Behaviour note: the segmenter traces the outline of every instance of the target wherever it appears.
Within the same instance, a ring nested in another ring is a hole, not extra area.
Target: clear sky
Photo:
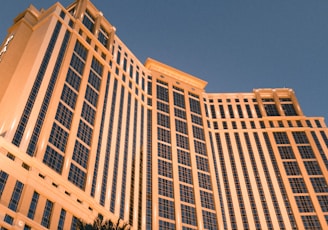
[[[92,0],[97,8],[101,10],[110,23],[116,27],[118,36],[142,62],[150,57],[207,81],[206,91],[219,93],[232,92],[250,92],[255,88],[273,88],[282,87],[293,88],[306,116],[322,116],[328,119],[328,0],[174,0],[147,0]],[[31,4],[39,8],[46,8],[56,2],[55,0],[12,0],[1,2],[0,15],[0,41],[5,38],[7,29],[12,23],[13,18]],[[75,0],[58,0],[66,7]]]

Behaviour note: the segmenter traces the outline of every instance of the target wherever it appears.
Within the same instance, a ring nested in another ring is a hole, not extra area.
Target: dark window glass
[[[70,181],[78,187],[82,189],[84,189],[85,185],[86,177],[86,173],[72,163],[70,167],[69,175],[68,177],[69,181]]]
[[[28,214],[27,216],[31,219],[34,219],[34,217],[38,201],[39,197],[39,194],[38,193],[34,191],[32,199],[30,205],[29,209]]]
[[[51,216],[52,215],[53,203],[51,201],[47,200],[46,203],[44,210],[43,215],[41,222],[41,225],[47,228],[49,228],[50,224]]]
[[[18,206],[18,204],[20,200],[21,195],[24,187],[24,184],[19,181],[16,181],[16,182],[11,198],[9,203],[8,208],[14,211],[16,211]]]
[[[55,150],[49,146],[47,146],[43,160],[43,164],[44,163],[54,170],[59,173],[61,173],[62,170],[64,157]]]

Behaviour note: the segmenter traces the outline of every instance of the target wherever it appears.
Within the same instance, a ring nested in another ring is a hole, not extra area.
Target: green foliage
[[[121,219],[118,219],[117,223],[116,224],[111,220],[102,220],[102,218],[98,217],[97,217],[92,224],[88,224],[84,222],[81,220],[78,221],[77,226],[77,230],[126,230],[130,229],[130,227],[127,223],[123,222],[123,224]]]

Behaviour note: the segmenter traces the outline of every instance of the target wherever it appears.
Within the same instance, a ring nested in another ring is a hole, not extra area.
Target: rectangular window
[[[180,197],[181,201],[186,202],[192,204],[194,204],[195,203],[194,198],[194,192],[192,187],[181,184],[180,185]]]
[[[51,216],[52,216],[53,202],[52,202],[48,200],[47,199],[43,214],[41,222],[41,225],[47,228],[49,228],[50,224]]]
[[[30,205],[29,209],[28,214],[27,216],[31,219],[34,219],[35,212],[36,210],[39,197],[39,194],[38,193],[34,191],[32,199]]]
[[[93,32],[94,27],[95,19],[88,10],[86,10],[83,18],[83,24],[87,27],[89,31]]]
[[[191,169],[185,167],[179,166],[179,181],[184,182],[189,184],[193,184],[192,181],[192,174]]]
[[[171,143],[171,136],[170,131],[165,129],[161,128],[158,127],[157,132],[158,130],[157,134],[158,136],[158,140],[168,143]]]
[[[285,116],[297,116],[296,110],[295,109],[293,105],[294,104],[281,104],[282,108],[284,111],[285,112]]]
[[[0,171],[0,199],[1,197],[6,184],[8,178],[8,174],[5,172],[4,171]]]
[[[7,214],[6,214],[4,218],[4,222],[5,222],[11,225],[13,224],[14,218]]]
[[[67,104],[70,108],[75,109],[75,107],[77,99],[77,94],[69,87],[65,84],[62,92],[61,99],[61,100]]]
[[[296,196],[295,199],[300,213],[310,212],[314,212],[314,209],[310,196]]]
[[[169,98],[168,89],[164,87],[158,85],[156,86],[157,92],[156,90],[157,94],[157,98],[163,101],[168,102],[169,102]]]
[[[307,193],[308,191],[307,189],[304,181],[303,178],[289,178],[290,185],[292,189],[293,193]]]
[[[8,208],[16,212],[20,199],[24,186],[24,184],[19,181],[16,181],[16,182],[11,198],[9,203]]]
[[[63,164],[64,157],[59,153],[55,150],[49,146],[47,146],[43,160],[43,164],[44,163],[54,170],[58,173],[61,173]]]
[[[84,189],[85,185],[86,177],[86,173],[72,163],[70,167],[70,169],[68,179],[70,181],[78,187],[82,189]]]
[[[173,178],[172,172],[173,174],[172,167],[172,163],[166,161],[160,160],[158,160],[158,174],[169,178]]]
[[[55,119],[63,125],[68,129],[70,129],[73,116],[73,112],[68,109],[65,105],[60,102],[58,106]]]
[[[309,142],[308,138],[307,137],[305,132],[292,132],[292,134],[296,143],[299,144],[308,144]]]
[[[89,146],[91,145],[93,130],[91,127],[81,120],[80,121],[80,122],[78,130],[77,137],[79,137],[83,142]]]
[[[170,117],[167,115],[161,113],[157,113],[157,121],[158,125],[168,128],[170,128]]]
[[[174,220],[175,218],[175,213],[174,202],[172,201],[160,198],[159,199],[159,216],[164,218]]]
[[[174,194],[173,193],[173,182],[171,180],[167,180],[162,178],[158,178],[158,189],[159,195],[165,196],[168,197],[173,198]]]
[[[77,140],[76,140],[72,159],[76,162],[81,166],[86,169],[87,169],[87,167],[89,156],[89,149],[82,144]]]
[[[68,132],[65,131],[65,130],[55,123],[54,123],[51,131],[49,139],[49,143],[53,144],[56,148],[57,147],[60,151],[65,152],[67,142],[68,138]]]
[[[201,115],[201,110],[200,103],[199,101],[192,98],[189,98],[190,110],[195,113]]]
[[[317,177],[313,178],[310,178],[312,185],[316,193],[327,193],[328,191],[328,186],[326,181],[325,178],[321,177],[317,178]]]
[[[93,126],[94,124],[96,113],[96,112],[88,103],[84,102],[83,105],[81,116],[91,125]]]
[[[61,211],[58,224],[57,230],[62,230],[64,229],[64,225],[66,216],[66,211],[63,209],[61,209]]]
[[[212,190],[211,181],[210,175],[199,172],[198,171],[198,175],[199,185],[200,187],[208,190]]]
[[[69,68],[66,78],[66,82],[78,92],[80,87],[81,79],[79,75],[72,70],[72,68]]]
[[[197,223],[196,212],[194,207],[189,206],[182,204],[181,205],[181,210],[182,222],[186,224],[190,224],[191,225],[196,226]]]

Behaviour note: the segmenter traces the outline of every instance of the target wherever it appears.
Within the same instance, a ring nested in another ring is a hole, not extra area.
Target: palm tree
[[[81,220],[78,221],[77,226],[77,230],[126,230],[130,229],[130,226],[126,223],[125,222],[121,224],[122,220],[120,219],[119,218],[116,224],[111,220],[107,220],[103,221],[102,218],[98,217],[97,217],[92,224],[88,224],[84,222]]]

